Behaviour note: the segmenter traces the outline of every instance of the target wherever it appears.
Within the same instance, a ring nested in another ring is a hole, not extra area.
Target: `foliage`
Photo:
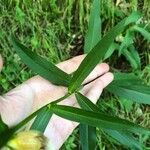
[[[114,52],[118,50],[118,56],[123,56],[127,59],[131,66],[134,71],[140,71],[142,66],[140,56],[134,44],[135,40],[135,34],[138,32],[148,40],[149,40],[149,33],[147,29],[137,21],[139,19],[134,16],[128,18],[130,19],[121,22],[115,29],[115,27],[110,31],[98,42],[98,39],[93,38],[97,44],[92,44],[91,48],[85,50],[86,52],[90,51],[86,58],[84,60],[79,68],[73,76],[70,82],[66,84],[67,87],[69,84],[69,95],[78,92],[82,83],[85,78],[99,62],[107,58],[111,60],[111,56],[113,56]],[[74,111],[72,111],[76,108],[71,108],[59,106],[54,103],[46,106],[50,111],[50,113],[55,113],[61,116],[81,123],[95,126],[99,128],[105,127],[106,133],[111,134],[113,138],[118,140],[122,144],[131,148],[135,147],[141,150],[141,147],[137,140],[134,144],[135,139],[131,134],[125,133],[123,137],[120,138],[120,132],[122,136],[124,131],[117,131],[115,134],[114,129],[117,130],[119,125],[121,128],[125,123],[129,124],[125,127],[133,129],[138,132],[136,129],[140,129],[143,131],[147,131],[147,130],[138,126],[134,125],[134,129],[132,127],[133,124],[117,118],[115,123],[111,118],[109,123],[114,123],[114,128],[110,130],[109,126],[101,126],[94,124],[94,120],[92,118],[98,119],[100,124],[103,117],[99,113],[86,110],[79,110],[75,112],[80,112],[84,115],[81,117],[79,113],[73,114],[77,117],[75,118],[70,117]],[[128,99],[142,103],[149,104],[149,87],[144,84],[141,81],[138,76],[132,76],[132,77],[128,74],[126,74],[127,78],[120,78],[125,75],[119,74],[119,80],[115,80],[107,89],[109,92],[114,93],[119,96]],[[30,67],[27,62],[28,58],[23,53],[29,51],[29,50],[13,38],[13,43],[17,53],[20,49],[20,52],[18,53],[25,63],[31,68],[35,68],[34,63]],[[20,9],[19,2],[16,6],[16,20],[20,22],[21,25],[25,24],[25,18],[26,14]],[[35,34],[35,28],[33,31],[34,36],[31,40],[32,45],[29,46],[34,50],[39,48],[42,40],[38,41],[36,36],[42,35],[38,33]],[[40,67],[44,69],[44,59],[39,58],[34,52],[31,59],[30,57],[30,61],[41,60],[37,62],[42,62]],[[112,8],[110,13],[109,10],[104,17],[107,21],[108,14],[114,17],[115,12],[119,12],[117,14],[123,17],[125,15],[117,10],[112,11]],[[54,71],[54,76],[62,75],[58,69],[52,63],[48,63],[53,67]],[[30,119],[27,118],[25,121],[16,127],[13,133],[28,122],[28,121],[34,117],[30,117]],[[56,15],[60,13],[55,1],[53,1],[53,10],[56,14]],[[83,9],[80,4],[80,11],[82,12],[80,16],[80,25],[84,24],[83,23]],[[72,7],[74,2],[69,1],[69,6],[66,13],[71,13]],[[122,138],[129,138],[132,142],[128,146],[125,142],[127,141],[121,142]],[[63,86],[62,82],[57,83],[56,78],[49,78],[50,81]],[[67,20],[68,28],[71,28],[71,23],[73,19],[71,17]],[[49,74],[44,70],[40,72],[33,70],[37,73],[44,77],[45,73]],[[96,11],[90,16],[99,18],[98,12]],[[40,112],[43,113],[44,107],[41,110],[34,114],[34,116],[40,116]],[[100,23],[96,26],[95,32],[102,28]],[[92,32],[87,32],[86,38],[91,37]],[[98,57],[93,64],[93,56],[97,56],[98,53]],[[70,81],[70,76],[66,74],[67,81]],[[49,43],[48,35],[45,41],[45,43]],[[89,30],[93,31],[89,22]],[[80,72],[80,68],[81,70],[85,69],[85,73]],[[77,80],[78,75],[82,79],[78,81]],[[114,25],[114,21],[112,18],[112,26]],[[125,22],[132,23],[130,26]],[[101,13],[104,14],[104,7]],[[85,45],[87,45],[87,40],[85,40]],[[105,116],[106,121],[109,116]],[[44,0],[43,3],[41,2],[42,5],[45,5]],[[81,26],[81,30],[83,31],[83,26]],[[117,90],[113,91],[115,86]],[[90,118],[90,114],[92,114],[91,121]],[[131,80],[134,85],[130,84]],[[51,68],[47,71],[52,71]],[[98,50],[102,51],[100,54]],[[57,57],[59,62],[59,59],[64,60]],[[129,92],[130,96],[126,94]],[[45,125],[48,123],[46,120]],[[135,6],[134,9],[138,9]],[[43,131],[43,129],[37,129]],[[60,26],[63,27],[62,23]],[[84,69],[85,64],[87,65]],[[87,117],[89,119],[84,119]],[[29,41],[24,42],[28,43]],[[64,97],[62,100],[67,97]],[[61,30],[65,30],[64,28]],[[48,47],[50,47],[50,43]],[[89,62],[89,64],[85,63]],[[145,100],[143,96],[145,96]],[[47,113],[45,110],[45,114]],[[82,3],[83,1],[79,2]],[[61,54],[58,55],[62,56]],[[122,34],[119,33],[122,32]],[[96,107],[96,105],[93,106]]]

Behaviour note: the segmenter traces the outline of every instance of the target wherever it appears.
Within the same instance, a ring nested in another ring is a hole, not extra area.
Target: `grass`
[[[4,61],[4,66],[1,74],[0,75],[0,93],[4,93],[15,87],[34,75],[25,65],[21,63],[20,58],[15,54],[10,41],[10,34],[15,31],[16,35],[20,38],[23,43],[27,45],[34,51],[51,61],[57,63],[78,54],[83,54],[83,37],[87,29],[91,0],[80,0],[76,1],[72,0],[61,0],[58,2],[55,0],[47,1],[49,0],[37,0],[33,2],[29,0],[23,0],[19,1],[11,0],[0,0],[0,53],[3,57]],[[150,1],[148,0],[141,1],[135,0],[129,1],[131,2],[124,1],[118,4],[119,0],[115,2],[111,0],[102,0],[101,6],[102,12],[101,16],[102,20],[102,30],[104,34],[122,18],[128,15],[132,10],[142,10],[143,14],[145,14],[143,19],[146,23],[148,29],[150,29],[150,9],[148,8]],[[132,103],[129,101],[123,100],[105,93],[99,106],[110,113],[114,113],[124,118],[140,123],[142,126],[149,127],[150,123],[150,118],[149,107]],[[150,86],[150,59],[149,44],[142,39],[138,34],[136,41],[138,41],[137,48],[141,56],[143,67],[142,65],[143,72],[142,76]],[[108,149],[121,150],[126,148],[119,145],[117,142],[113,143],[114,140],[111,139],[101,131],[97,131],[98,135],[98,140],[97,149],[105,150]],[[108,60],[112,67],[121,68],[125,66],[125,71],[134,71],[129,66],[124,57],[118,57],[115,53],[112,58]],[[78,129],[77,128],[62,148],[68,150],[76,149],[79,145]],[[150,142],[145,137],[145,141],[150,147]]]

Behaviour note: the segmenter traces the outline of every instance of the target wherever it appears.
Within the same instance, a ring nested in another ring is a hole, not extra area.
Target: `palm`
[[[3,121],[7,123],[10,127],[16,124],[25,118],[30,114],[39,108],[46,104],[63,96],[67,93],[67,88],[61,86],[57,86],[52,84],[39,76],[34,76],[36,77],[31,78],[21,85],[12,90],[6,94],[0,97],[0,111]],[[103,63],[104,64],[99,64],[87,78],[84,82],[86,83],[93,80],[93,79],[97,78],[96,80],[86,85],[81,92],[88,97],[93,100],[94,104],[99,97],[104,87],[105,87],[113,80],[113,76],[112,74],[107,71],[109,71],[109,67],[107,64]],[[59,149],[64,142],[72,132],[77,125],[78,124],[64,119],[57,116],[53,115],[50,122],[47,127],[45,133],[45,134],[50,140],[52,144],[53,142],[54,149]],[[79,65],[83,59],[85,57],[82,55],[61,63],[57,65],[57,66],[63,70],[68,73],[71,73],[76,70]],[[74,97],[75,96],[72,96],[62,102],[63,105],[78,106]],[[0,60],[0,69],[1,71],[2,64],[1,57]]]

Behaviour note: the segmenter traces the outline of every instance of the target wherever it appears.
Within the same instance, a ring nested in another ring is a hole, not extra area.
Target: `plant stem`
[[[18,124],[14,127],[12,129],[13,132],[15,132],[19,129],[26,124],[37,115],[40,111],[46,107],[50,107],[48,106],[53,105],[58,103],[69,97],[71,94],[67,93],[66,95],[56,100],[45,105],[33,113]]]
[[[74,93],[67,93],[67,94],[60,98],[54,101],[47,104],[40,108],[29,116],[22,121],[11,129],[13,130],[11,131],[15,132],[20,129],[20,128],[26,124],[32,119],[36,116],[39,115],[37,114],[41,112],[40,111],[46,107],[49,107],[49,109],[51,105],[54,105],[62,101],[67,98]],[[98,77],[89,82],[85,84],[82,84],[84,85],[79,88],[80,89],[84,88],[82,87],[97,79],[98,78],[100,77]]]

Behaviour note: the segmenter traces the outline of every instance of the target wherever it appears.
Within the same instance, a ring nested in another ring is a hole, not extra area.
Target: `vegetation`
[[[103,130],[96,124],[91,120],[92,124],[89,123],[83,116],[90,115],[88,111],[94,111],[90,117],[96,119],[102,112],[107,112],[111,115],[126,119],[139,124],[144,127],[149,127],[150,121],[149,107],[145,104],[150,104],[149,100],[150,96],[150,91],[148,86],[150,83],[150,69],[149,65],[150,61],[149,44],[150,38],[149,27],[150,11],[148,7],[150,2],[148,0],[142,1],[133,0],[131,1],[110,1],[102,0],[99,9],[97,4],[99,1],[95,0],[93,6],[98,12],[91,8],[91,1],[86,1],[82,0],[78,1],[66,0],[62,3],[61,1],[51,0],[50,4],[47,0],[38,0],[33,3],[29,1],[12,1],[2,0],[0,7],[1,14],[0,49],[6,63],[1,75],[0,80],[2,87],[2,94],[27,79],[34,74],[21,61],[17,54],[12,50],[11,39],[11,32],[15,32],[22,43],[51,62],[58,63],[58,62],[82,53],[92,51],[86,58],[87,62],[93,59],[92,56],[96,53],[98,48],[103,49],[97,60],[86,67],[82,64],[71,80],[71,83],[67,83],[67,87],[69,84],[69,94],[76,92],[76,97],[84,110],[75,111],[84,115],[79,117],[77,121],[81,122],[81,117],[83,117],[84,123],[96,126],[101,129],[97,128],[97,141],[96,145],[97,149],[123,149],[128,146],[129,148],[138,149],[142,149],[150,147],[150,142],[147,134],[134,137],[129,134],[118,130],[118,127],[128,127],[131,132],[140,131],[142,132],[146,130],[138,126],[132,127],[133,124],[128,122],[124,124],[121,120],[116,121],[114,126],[109,130],[112,125],[109,124],[112,120],[108,120],[109,127]],[[81,84],[83,80],[99,61],[100,60],[106,60],[111,64],[112,70],[116,72],[115,77],[115,81],[109,86],[102,97],[103,101],[98,102],[98,107],[94,105],[84,97],[77,92],[77,89]],[[50,113],[55,113],[63,117],[70,119],[69,114],[73,113],[73,108],[69,108],[55,105],[57,106],[52,106]],[[77,129],[64,145],[61,149],[73,149],[79,145]],[[25,51],[15,38],[13,38],[14,46],[17,52],[27,65],[26,58],[20,55],[31,51]],[[144,17],[139,20],[140,16],[138,13],[133,13],[125,22],[120,20],[128,16],[132,11],[142,11]],[[97,33],[97,27],[93,25],[97,23],[98,28],[101,29],[99,36],[92,36],[91,32]],[[86,73],[80,76],[80,70],[84,69]],[[84,129],[88,127],[82,124],[80,131]],[[58,84],[64,85],[65,81],[60,80]],[[89,44],[89,38],[92,38],[94,42]],[[98,21],[94,22],[91,18],[96,17]],[[118,23],[117,27],[110,31],[111,28]],[[53,77],[51,77],[50,81],[56,83]],[[32,60],[39,59],[36,55]],[[98,123],[106,126],[103,121]],[[119,71],[127,73],[126,74],[118,73]],[[97,16],[97,13],[101,14],[101,17]],[[90,19],[89,29],[87,25]],[[42,111],[47,112],[46,107]],[[130,146],[128,140],[132,141]],[[90,11],[92,17],[89,17]],[[85,102],[88,108],[84,106]],[[36,72],[42,75],[41,73],[34,70]],[[110,94],[109,92],[113,93],[116,95]],[[48,118],[52,117],[48,114]],[[84,42],[83,37],[86,37]],[[108,116],[105,116],[106,121]],[[97,46],[94,45],[98,42]],[[78,77],[80,77],[76,83]],[[126,24],[127,22],[131,24]],[[105,40],[107,44],[105,45]]]

